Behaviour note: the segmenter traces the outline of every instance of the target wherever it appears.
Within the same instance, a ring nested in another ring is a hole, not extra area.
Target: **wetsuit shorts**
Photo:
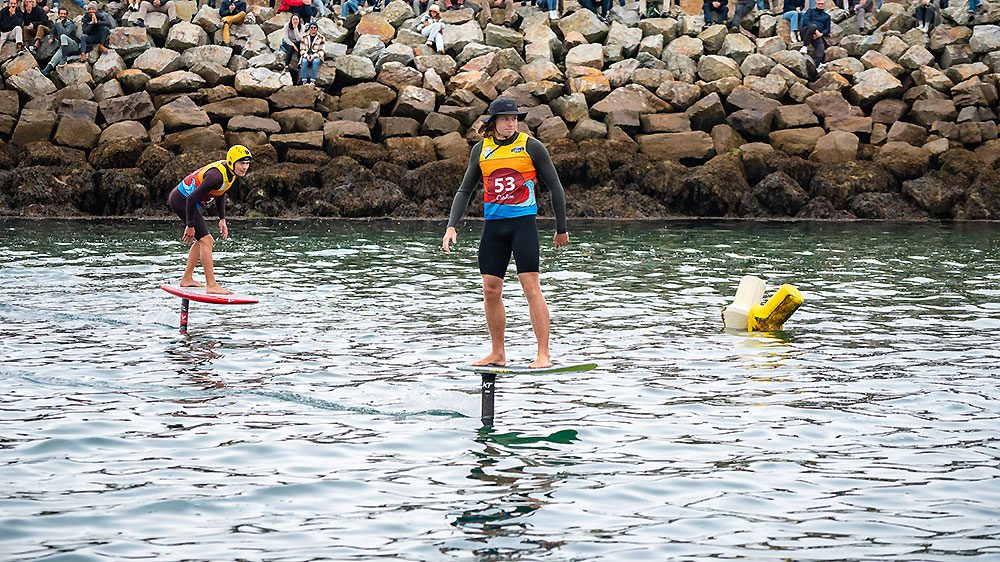
[[[168,203],[171,209],[175,211],[183,223],[187,226],[187,210],[186,212],[187,198],[175,187],[171,192],[168,198]],[[195,239],[200,240],[209,234],[207,224],[204,217],[200,211],[196,211],[193,219],[195,231]]]
[[[481,274],[504,278],[511,257],[513,254],[518,273],[539,272],[539,240],[536,215],[528,215],[514,218],[486,220],[479,248],[478,261]]]

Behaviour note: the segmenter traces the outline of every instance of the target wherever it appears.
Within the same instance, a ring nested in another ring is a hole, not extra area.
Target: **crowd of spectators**
[[[46,76],[61,64],[77,59],[86,62],[92,51],[105,52],[109,47],[109,35],[119,22],[93,2],[85,5],[83,0],[72,0],[86,11],[78,22],[68,17],[67,9],[58,5],[58,0],[5,0],[0,16],[0,49],[9,41],[15,42],[17,53],[27,50],[34,54],[40,50],[44,41],[53,47],[50,58],[42,71]],[[317,23],[318,18],[333,17],[343,24],[349,18],[384,9],[385,0],[338,0],[292,0],[277,0],[276,12],[290,12],[291,18],[285,27],[280,47],[285,71],[298,70],[298,81],[303,84],[314,84],[324,56],[325,41]],[[749,33],[753,20],[748,20],[755,10],[788,20],[792,44],[811,56],[821,71],[832,20],[825,10],[826,0],[735,0],[731,16],[729,0],[703,0],[704,27],[723,24],[733,31]],[[414,30],[425,38],[427,45],[439,53],[444,53],[444,21],[442,11],[464,8],[466,0],[442,0],[442,6],[434,0],[411,0],[416,16]],[[252,22],[254,17],[245,0],[206,0],[219,14],[216,39],[219,45],[233,45],[231,26]],[[169,27],[181,22],[174,0],[125,0],[123,20],[131,18],[135,26],[144,27],[149,12],[165,13]],[[483,27],[489,24],[512,26],[515,20],[515,0],[479,0],[476,18]],[[940,12],[948,7],[948,0],[914,0],[912,11],[918,29],[927,32],[940,20]],[[840,8],[854,14],[860,33],[868,33],[870,17],[882,8],[882,0],[831,0]],[[632,6],[641,18],[675,15],[678,9],[674,0],[635,0]],[[592,11],[598,19],[607,22],[614,0],[578,0],[582,8]],[[562,0],[520,0],[522,7],[531,2],[555,21],[563,11]],[[974,16],[981,6],[979,0],[968,0],[969,13]],[[771,9],[769,2],[782,1],[781,9]],[[626,0],[617,0],[620,6],[626,8]]]

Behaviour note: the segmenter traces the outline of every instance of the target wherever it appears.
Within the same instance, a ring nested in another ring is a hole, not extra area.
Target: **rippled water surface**
[[[1000,230],[990,225],[758,224],[663,223],[575,225],[569,249],[543,251],[543,286],[553,314],[553,351],[561,361],[597,361],[601,368],[586,373],[500,377],[493,427],[480,421],[479,377],[453,368],[488,351],[474,255],[480,224],[461,230],[459,252],[448,258],[439,251],[441,224],[232,222],[233,239],[217,245],[217,268],[225,285],[263,299],[256,307],[221,307],[192,303],[190,336],[178,335],[178,300],[157,289],[163,281],[176,281],[184,264],[179,226],[167,222],[2,221],[0,229],[0,560],[505,560],[824,559],[943,560],[1000,558],[1000,248]],[[719,313],[745,272],[800,287],[807,302],[779,334],[755,335],[722,331]],[[511,275],[507,284],[509,358],[525,363],[534,353],[525,301]]]

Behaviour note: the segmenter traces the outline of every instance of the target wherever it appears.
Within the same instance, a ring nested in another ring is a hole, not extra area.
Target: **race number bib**
[[[508,168],[502,168],[496,170],[486,178],[485,202],[500,204],[519,204],[524,202],[528,199],[530,194],[523,175],[518,171]]]

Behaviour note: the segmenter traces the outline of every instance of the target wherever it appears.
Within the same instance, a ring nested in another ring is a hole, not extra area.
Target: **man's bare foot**
[[[204,284],[191,278],[186,279],[182,279],[180,282],[180,287],[204,287]]]
[[[477,366],[505,366],[506,362],[505,355],[501,354],[495,354],[491,353],[491,354],[478,361],[473,363],[472,365]]]
[[[218,285],[212,285],[207,287],[206,292],[208,294],[217,294],[230,295],[235,293],[230,290],[223,288]]]
[[[534,361],[527,366],[530,368],[548,368],[552,366],[551,360],[547,357],[542,357],[540,356]]]

